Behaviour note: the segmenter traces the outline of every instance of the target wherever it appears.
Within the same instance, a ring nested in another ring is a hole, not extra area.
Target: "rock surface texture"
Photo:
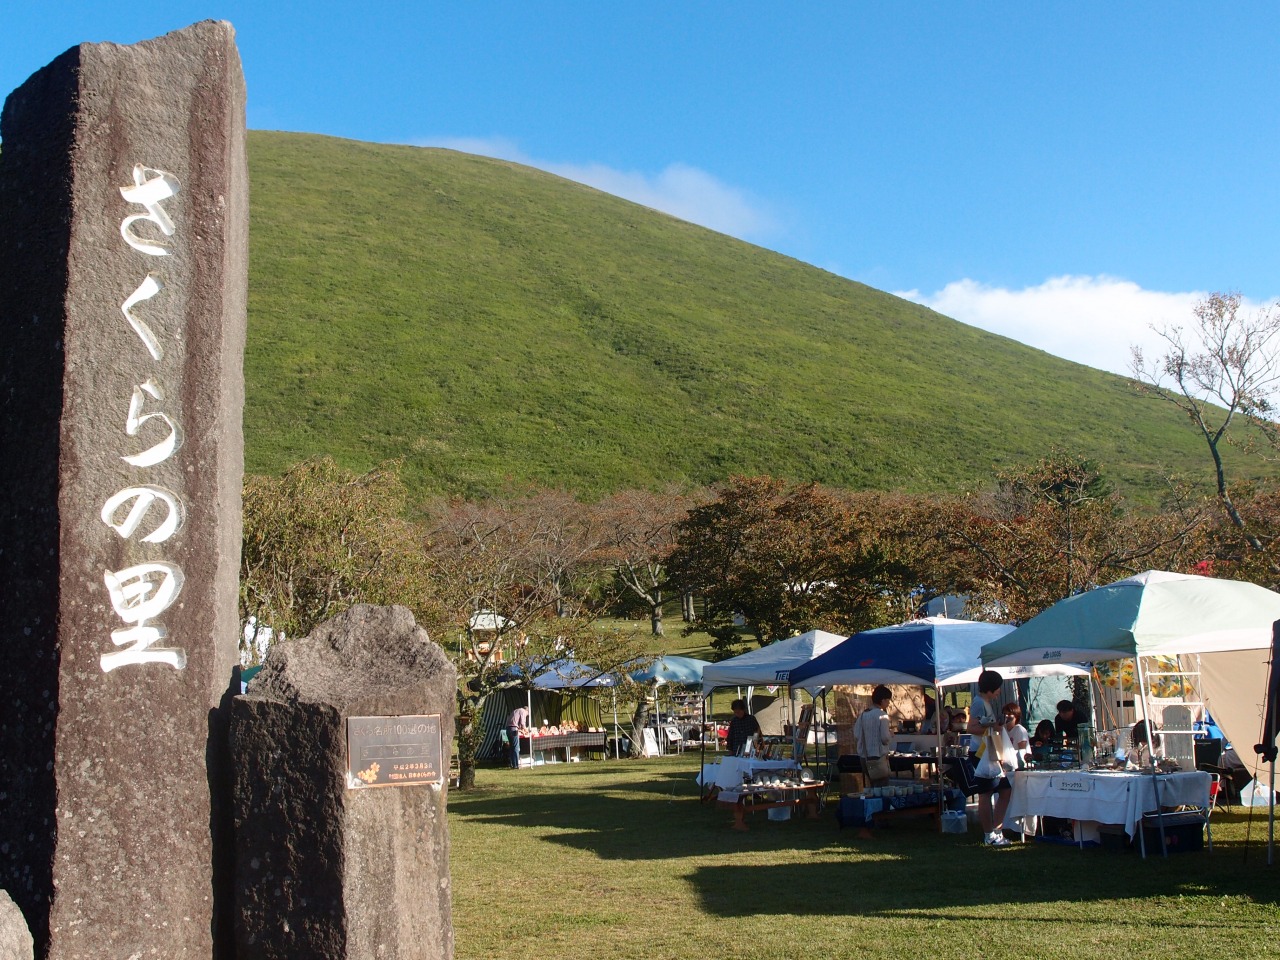
[[[68,50],[7,97],[0,123],[0,484],[0,579],[5,584],[0,634],[7,680],[0,708],[0,878],[28,920],[38,955],[54,958],[207,958],[221,954],[230,915],[230,839],[215,837],[230,815],[215,802],[225,770],[225,722],[218,710],[230,687],[236,661],[248,201],[242,72],[230,24],[207,22],[137,45],[85,44]]]
[[[347,753],[347,719],[354,717],[438,716],[444,769],[447,773],[457,678],[451,663],[404,607],[357,606],[316,628],[308,638],[273,645],[260,673],[232,706],[231,741],[235,765],[234,788],[236,851],[237,958],[241,960],[260,958],[384,958],[388,960],[445,960],[453,955],[445,783],[369,787],[351,779]]]
[[[0,889],[0,960],[33,960],[33,940],[22,913],[6,892]]]

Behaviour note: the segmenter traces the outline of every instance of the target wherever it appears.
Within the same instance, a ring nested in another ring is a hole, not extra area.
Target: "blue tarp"
[[[670,655],[657,658],[645,667],[628,672],[631,680],[642,683],[669,683],[678,685],[693,686],[701,685],[704,667],[711,665],[708,661],[686,657]]]
[[[874,683],[927,685],[973,683],[981,669],[979,655],[982,647],[1015,629],[1008,625],[930,617],[900,625],[865,631],[854,635],[839,645],[791,671],[790,685],[811,690],[841,684],[845,685]]]
[[[548,665],[547,669],[534,677],[532,684],[535,689],[548,690],[556,690],[586,687],[611,687],[616,685],[616,678],[607,673],[601,673],[598,668],[570,659],[562,659]]]

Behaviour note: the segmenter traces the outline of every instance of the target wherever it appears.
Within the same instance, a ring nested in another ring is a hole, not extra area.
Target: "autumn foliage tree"
[[[530,495],[479,502],[455,501],[439,504],[431,512],[429,550],[449,619],[447,643],[459,672],[457,731],[461,789],[473,787],[485,702],[498,690],[528,688],[533,678],[556,662],[570,659],[579,665],[572,679],[584,682],[646,660],[635,638],[606,634],[593,628],[598,568],[588,561],[597,547],[593,513],[562,494],[534,490]]]
[[[666,561],[676,544],[675,533],[677,524],[685,518],[692,503],[689,497],[670,490],[664,493],[640,490],[619,491],[602,501],[595,507],[602,533],[602,560],[612,572],[621,590],[644,605],[649,614],[651,634],[656,637],[664,636],[663,610],[666,599]]]
[[[728,656],[740,649],[741,637],[735,623],[735,614],[761,645],[816,628],[847,632],[888,622],[877,577],[885,573],[889,562],[880,545],[865,539],[845,499],[815,484],[793,484],[771,477],[735,477],[717,489],[715,499],[694,508],[676,527],[677,545],[666,560],[669,579],[681,589],[699,592],[705,600],[704,614],[686,629],[708,631],[718,652]]]
[[[399,604],[409,607],[428,632],[435,632],[442,620],[431,564],[421,549],[421,530],[404,518],[405,492],[394,461],[363,474],[347,471],[325,456],[298,464],[281,477],[246,476],[243,489],[243,533],[239,598],[241,619],[283,634],[297,637],[356,603]],[[245,655],[251,660],[258,652],[246,646]]]
[[[1164,511],[1147,514],[1132,511],[1104,479],[1098,466],[1088,459],[1058,452],[1037,462],[1000,474],[994,491],[962,498],[938,515],[937,535],[951,548],[955,588],[987,606],[1001,619],[1023,621],[1070,594],[1121,578],[1148,568],[1184,569],[1202,557],[1200,531],[1205,517],[1194,501],[1171,494]]]
[[[1280,305],[1270,304],[1250,313],[1238,293],[1214,293],[1195,305],[1190,326],[1170,325],[1155,330],[1165,342],[1165,351],[1151,359],[1134,346],[1130,366],[1134,388],[1142,395],[1156,398],[1180,410],[1205,443],[1218,503],[1238,537],[1258,555],[1253,564],[1264,563],[1272,582],[1280,577],[1280,567],[1272,555],[1280,528],[1259,525],[1257,515],[1240,510],[1234,489],[1238,481],[1227,466],[1225,454],[1233,442],[1247,450],[1257,447],[1259,439],[1272,457],[1280,450],[1280,432],[1275,421],[1274,395],[1280,383]],[[1243,441],[1236,427],[1253,428]]]

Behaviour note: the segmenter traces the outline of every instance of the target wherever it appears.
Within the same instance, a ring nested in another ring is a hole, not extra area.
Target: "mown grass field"
[[[711,484],[736,473],[761,474],[857,489],[947,492],[989,482],[994,471],[1033,461],[1056,447],[1095,458],[1122,489],[1154,496],[1167,472],[1204,476],[1201,443],[1170,407],[1136,397],[1123,379],[1061,360],[817,268],[524,166],[442,150],[363,143],[310,135],[253,131],[247,140],[252,184],[245,428],[247,471],[274,474],[305,458],[327,453],[352,470],[400,457],[412,494],[476,496],[530,483],[563,488],[590,497],[618,489]]]
[[[631,960],[776,960],[806,956],[898,960],[915,957],[1080,960],[1276,957],[1280,952],[1280,866],[1265,866],[1265,819],[1257,815],[1246,859],[1247,817],[1240,811],[1214,814],[1214,851],[1140,860],[1137,854],[1031,844],[996,850],[980,846],[978,834],[941,836],[919,823],[901,823],[867,842],[838,829],[830,807],[818,821],[771,822],[759,814],[746,834],[729,830],[729,813],[700,804],[693,781],[698,756],[689,754],[652,760],[574,763],[524,770],[482,769],[476,791],[449,794],[456,960],[584,956]]]

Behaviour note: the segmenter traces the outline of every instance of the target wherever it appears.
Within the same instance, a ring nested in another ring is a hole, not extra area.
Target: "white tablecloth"
[[[744,784],[744,776],[751,775],[764,770],[795,770],[799,767],[793,760],[766,760],[754,758],[744,758],[725,756],[718,763],[704,765],[700,783],[703,787],[716,786],[722,791],[732,791],[736,794]]]
[[[1083,835],[1086,839],[1097,836],[1096,823],[1121,824],[1128,835],[1133,836],[1144,813],[1155,812],[1158,806],[1167,807],[1186,805],[1208,807],[1211,776],[1203,772],[1185,772],[1159,775],[1159,805],[1150,773],[1111,771],[1078,771],[1020,771],[1015,774],[1007,818],[1036,815],[1071,819],[1093,825],[1092,829],[1084,828]]]

